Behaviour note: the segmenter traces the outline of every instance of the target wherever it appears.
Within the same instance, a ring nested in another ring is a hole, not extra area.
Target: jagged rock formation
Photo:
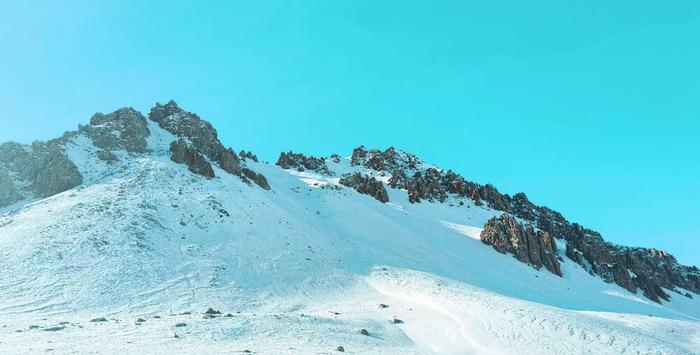
[[[133,153],[145,153],[147,150],[147,139],[150,134],[147,124],[146,118],[139,112],[131,108],[122,108],[114,112],[106,115],[97,112],[90,120],[90,125],[80,126],[79,131],[93,140],[94,145],[107,151],[116,150],[123,150]]]
[[[284,169],[294,169],[300,171],[310,170],[325,175],[331,176],[335,174],[326,166],[325,158],[316,158],[311,156],[307,156],[303,154],[297,154],[290,151],[288,152],[282,152],[276,164]]]
[[[670,296],[662,288],[673,290],[678,287],[700,294],[700,271],[695,267],[684,266],[678,263],[675,258],[667,254],[662,258],[656,250],[643,248],[628,248],[606,242],[599,233],[568,221],[558,212],[549,208],[533,204],[524,193],[518,193],[512,196],[501,193],[491,184],[483,185],[468,181],[461,176],[451,171],[445,171],[430,167],[424,167],[424,163],[414,156],[391,148],[383,152],[378,150],[367,150],[364,146],[354,149],[350,164],[359,165],[372,169],[392,172],[388,184],[393,188],[406,189],[410,202],[417,203],[423,200],[445,202],[450,196],[471,199],[477,207],[485,204],[492,209],[508,213],[533,223],[539,229],[558,239],[564,239],[567,243],[567,257],[584,267],[607,282],[613,282],[634,293],[641,289],[645,296],[654,301],[668,300]]]
[[[22,199],[22,195],[17,191],[11,177],[8,173],[4,168],[0,168],[0,207],[10,205]]]
[[[209,122],[203,120],[196,114],[182,110],[173,100],[164,105],[158,104],[149,112],[149,119],[158,123],[160,127],[179,137],[189,138],[194,148],[213,162],[217,163],[223,170],[234,175],[240,176],[242,168],[240,159],[236,153],[231,149],[226,149],[219,140],[217,132]]]
[[[360,193],[368,195],[383,203],[389,202],[388,194],[382,182],[373,177],[356,172],[357,173],[345,175],[341,177],[339,183],[345,186],[351,187]]]
[[[109,164],[113,164],[119,161],[119,158],[112,152],[108,150],[101,150],[97,152],[97,158],[101,160],[108,163]]]
[[[530,265],[539,270],[543,266],[551,272],[562,277],[555,241],[548,233],[536,229],[531,225],[524,225],[516,221],[511,215],[505,213],[498,217],[494,217],[486,223],[480,237],[483,243],[491,246],[500,253],[510,253],[517,259]]]
[[[181,138],[171,143],[170,148],[172,153],[171,158],[174,162],[187,165],[190,171],[208,178],[213,178],[215,175],[213,168],[206,158],[195,149],[191,147],[185,139]]]
[[[255,154],[250,151],[241,150],[239,153],[239,157],[244,160],[247,159],[251,160],[255,162],[258,162],[258,158]]]
[[[392,173],[398,171],[406,172],[417,168],[421,162],[415,155],[399,151],[392,146],[384,151],[374,149],[368,150],[363,146],[354,149],[351,158],[351,165],[361,165],[369,169],[380,171],[384,171]]]
[[[209,122],[203,120],[196,114],[182,110],[175,102],[171,100],[164,105],[158,103],[151,110],[149,114],[149,119],[159,124],[160,127],[168,131],[176,136],[189,139],[193,148],[211,161],[215,163],[223,170],[231,174],[244,178],[247,176],[244,173],[244,164],[236,153],[230,148],[225,148],[218,138],[218,133]],[[264,186],[259,184],[264,182],[256,175],[256,179],[251,179],[263,188],[270,189],[265,180]]]
[[[75,187],[82,183],[82,177],[74,163],[67,157],[64,151],[65,137],[45,142],[35,142],[30,146],[23,145],[16,143],[7,143],[0,145],[0,169],[5,171],[0,180],[6,190],[1,194],[5,197],[0,202],[0,206],[5,206],[29,195],[41,198],[48,197]]]
[[[242,177],[243,181],[247,181],[247,179],[251,180],[264,189],[270,190],[271,188],[267,180],[263,175],[252,170],[246,167],[242,168]]]

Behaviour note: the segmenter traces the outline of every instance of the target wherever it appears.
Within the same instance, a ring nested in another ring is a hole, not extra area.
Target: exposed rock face
[[[307,156],[303,154],[296,154],[291,151],[287,152],[282,152],[276,164],[277,165],[285,169],[295,169],[299,171],[311,170],[320,174],[331,176],[334,175],[332,171],[330,171],[325,162],[325,158],[316,158],[311,156]]]
[[[231,149],[226,149],[219,140],[217,132],[210,123],[202,119],[194,113],[187,112],[178,107],[173,100],[164,105],[158,104],[150,110],[149,119],[158,123],[160,127],[179,137],[187,137],[192,143],[193,147],[213,162],[217,163],[223,170],[234,175],[241,176],[242,172],[241,161],[237,154]]]
[[[683,266],[668,254],[645,248],[629,248],[607,243],[599,233],[568,221],[558,212],[546,207],[533,204],[523,192],[512,196],[500,193],[493,185],[481,185],[468,181],[456,173],[428,167],[415,156],[390,148],[386,151],[369,150],[362,146],[353,151],[351,163],[380,171],[388,171],[392,173],[388,184],[393,188],[406,189],[410,202],[417,203],[423,200],[445,202],[450,196],[472,199],[477,206],[485,204],[490,208],[510,214],[531,222],[554,238],[567,240],[567,256],[607,282],[613,282],[632,292],[641,289],[646,297],[657,302],[669,299],[669,295],[662,288],[672,290],[678,287],[700,294],[700,271],[695,267]]]
[[[132,153],[145,153],[147,150],[147,139],[150,134],[145,117],[139,112],[131,108],[122,108],[114,112],[106,115],[98,113],[93,116],[90,121],[90,125],[80,126],[79,131],[93,140],[94,145],[105,150],[125,150]]]
[[[10,205],[18,201],[22,198],[22,195],[18,193],[16,189],[13,181],[11,177],[8,173],[4,168],[0,168],[0,207]]]
[[[382,182],[370,176],[359,173],[354,173],[354,174],[342,176],[339,182],[343,185],[350,187],[356,190],[357,192],[368,195],[383,203],[389,202],[388,194]]]
[[[272,189],[271,188],[267,180],[263,175],[252,170],[246,167],[244,167],[242,171],[243,175],[244,178],[251,180],[264,189],[268,190]]]
[[[110,164],[113,164],[119,161],[119,159],[115,154],[108,150],[99,150],[97,154],[98,159],[99,159],[106,162]]]
[[[29,146],[13,143],[7,143],[0,145],[0,169],[4,170],[5,178],[0,178],[10,190],[2,195],[8,195],[0,205],[5,206],[20,199],[22,195],[30,194],[41,198],[48,197],[75,187],[82,183],[82,177],[74,163],[64,153],[64,140],[61,138],[46,142],[36,142]],[[24,194],[19,191],[11,179],[7,180],[11,173],[15,179],[22,182]]]
[[[245,150],[241,150],[239,153],[239,157],[244,160],[247,159],[249,159],[255,162],[258,162],[258,157],[253,153],[249,151],[247,153]]]
[[[399,188],[407,190],[410,203],[418,203],[422,200],[445,202],[449,195],[453,194],[460,197],[474,197],[475,201],[480,201],[479,194],[479,185],[466,181],[465,179],[451,171],[445,173],[434,168],[429,168],[424,171],[416,171],[413,175],[409,177],[402,171],[395,171],[389,179],[389,185],[393,188]]]
[[[221,169],[233,175],[239,176],[245,181],[249,181],[247,175],[251,175],[250,172],[246,174],[244,171],[245,165],[234,151],[230,148],[225,148],[218,138],[217,132],[210,123],[202,119],[196,114],[182,110],[175,102],[171,100],[164,105],[158,104],[152,108],[149,114],[149,119],[158,123],[160,127],[179,137],[186,138],[192,143],[192,147],[199,153],[218,165]],[[266,179],[262,178],[256,172],[256,178],[252,180],[265,189],[269,189]]]
[[[415,155],[399,151],[392,146],[384,151],[374,149],[368,150],[363,146],[354,149],[351,158],[351,165],[361,165],[367,168],[379,171],[384,171],[388,172],[401,171],[405,172],[417,169],[421,162]]]
[[[211,165],[203,155],[189,145],[186,140],[181,138],[171,143],[170,149],[172,154],[171,158],[174,162],[187,165],[190,171],[208,178],[213,178],[215,174]]]
[[[554,239],[547,233],[539,230],[535,230],[532,225],[524,225],[516,221],[511,215],[503,213],[500,217],[494,217],[486,223],[480,237],[483,243],[491,246],[500,253],[508,253],[512,254],[519,260],[529,264],[538,270],[543,266],[551,272],[559,276],[562,276],[559,262],[557,258],[557,251]]]

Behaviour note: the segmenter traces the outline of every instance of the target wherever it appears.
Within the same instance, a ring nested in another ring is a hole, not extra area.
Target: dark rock
[[[108,150],[99,150],[97,154],[98,159],[99,159],[106,162],[110,164],[113,164],[119,161],[118,157],[110,151]]]
[[[370,334],[366,329],[362,329],[360,332],[360,334],[367,336],[371,335]]]
[[[22,199],[23,197],[17,190],[11,177],[7,171],[4,168],[0,167],[0,207],[7,206],[12,204]]]
[[[388,172],[403,171],[405,172],[417,169],[421,162],[415,155],[399,151],[392,146],[384,151],[374,149],[368,150],[363,146],[354,149],[351,158],[351,165],[361,165],[369,169]]]
[[[213,309],[214,308],[209,308],[204,314],[212,316],[221,315],[221,312]]]
[[[396,318],[394,318],[392,322],[394,324],[404,324],[404,321],[400,319]]]
[[[107,319],[103,317],[99,317],[101,318],[96,318],[89,321],[95,323],[102,322],[107,322]]]
[[[693,299],[693,298],[692,294],[688,293],[685,293],[685,297],[690,298],[688,299]]]
[[[91,119],[89,125],[80,126],[79,131],[88,137],[93,140],[94,145],[105,150],[124,150],[134,153],[145,153],[147,150],[147,139],[150,134],[146,119],[141,113],[131,108],[122,108],[114,112],[106,115],[99,113],[95,114]]]
[[[175,327],[185,327],[188,325],[185,323],[177,323],[176,322]]]
[[[432,168],[420,169],[424,164],[414,156],[391,148],[386,151],[369,150],[362,146],[354,149],[350,163],[375,170],[392,172],[388,182],[390,187],[406,190],[410,203],[417,203],[423,200],[445,202],[450,196],[472,199],[477,207],[486,204],[489,208],[508,213],[534,224],[542,231],[546,232],[554,238],[566,240],[566,256],[606,282],[615,283],[632,292],[642,289],[645,296],[657,302],[670,299],[663,289],[682,288],[700,294],[700,271],[696,267],[680,265],[671,255],[653,249],[624,247],[608,243],[596,232],[566,220],[560,213],[549,208],[533,204],[523,192],[512,196],[500,193],[492,184],[481,185],[468,181],[456,173]]]
[[[246,167],[245,166],[242,170],[243,176],[251,180],[257,184],[257,185],[266,190],[270,190],[271,188],[265,177],[262,174],[254,172],[254,171]]]
[[[185,111],[178,107],[176,103],[172,100],[164,105],[158,103],[151,110],[149,114],[149,119],[158,123],[160,127],[179,137],[185,138],[189,139],[193,148],[228,173],[241,177],[242,180],[250,179],[255,181],[258,185],[264,188],[267,186],[267,181],[258,173],[254,180],[244,175],[245,162],[230,148],[225,148],[218,138],[218,134],[211,124],[193,113]],[[246,158],[250,157],[253,161],[257,159],[252,153],[246,153]]]
[[[256,155],[251,152],[246,152],[245,150],[241,150],[239,153],[239,157],[242,159],[247,159],[251,160],[255,162],[258,162],[258,159]]]
[[[82,183],[82,178],[76,166],[66,155],[64,151],[65,140],[61,139],[56,139],[46,142],[35,142],[30,146],[23,145],[16,143],[7,143],[0,145],[0,184],[9,189],[0,194],[0,207],[18,201],[23,195],[11,181],[10,174],[24,185],[23,191],[36,197],[45,198],[78,186]]]
[[[170,148],[172,154],[171,158],[174,162],[187,165],[190,171],[208,178],[212,178],[215,176],[214,171],[211,165],[203,155],[199,153],[196,149],[190,146],[185,139],[179,139],[172,142]]]
[[[344,175],[340,178],[339,183],[345,186],[351,187],[360,193],[368,195],[383,203],[389,202],[388,194],[382,182],[373,177],[356,172],[356,173],[349,175]]]
[[[486,223],[481,234],[481,241],[485,244],[490,245],[496,250],[501,253],[509,253],[514,255],[516,259],[529,264],[538,270],[543,266],[551,272],[557,275],[562,276],[559,262],[557,258],[557,251],[555,241],[548,233],[534,229],[530,224],[526,226],[517,222],[511,215],[503,213],[500,217],[494,217]]]
[[[178,107],[173,100],[164,105],[157,104],[151,110],[149,114],[149,119],[158,123],[160,127],[179,137],[188,138],[191,142],[193,147],[200,153],[219,165],[223,170],[234,175],[240,176],[241,170],[240,158],[230,149],[226,149],[219,140],[217,132],[210,123],[202,119],[197,115],[193,113],[187,112]]]
[[[317,158],[301,154],[297,154],[290,151],[281,153],[276,164],[277,165],[284,169],[294,169],[300,171],[310,170],[324,175],[333,176],[334,174],[327,166],[324,158]]]
[[[52,327],[45,328],[42,330],[49,332],[54,332],[62,330],[66,329],[65,328],[65,326],[56,326]]]
[[[338,346],[336,349],[336,351],[341,352],[345,352],[345,350],[343,346]]]
[[[389,306],[385,304],[379,304],[379,308],[383,309],[385,308],[389,308]]]

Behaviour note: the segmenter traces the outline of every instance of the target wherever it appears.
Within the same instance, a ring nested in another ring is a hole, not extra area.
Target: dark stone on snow
[[[221,312],[213,309],[214,308],[209,308],[204,314],[212,316],[221,315]]]
[[[485,244],[490,245],[496,250],[501,253],[509,253],[514,255],[516,259],[531,265],[538,270],[543,266],[551,272],[559,276],[562,276],[559,262],[557,258],[557,251],[554,239],[547,233],[539,230],[535,230],[531,225],[524,225],[516,221],[511,215],[503,213],[500,217],[494,217],[486,223],[481,234],[481,241]]]
[[[257,184],[257,185],[266,190],[270,190],[271,188],[268,183],[266,178],[262,174],[254,172],[253,170],[249,169],[245,166],[242,170],[243,176],[248,179],[251,180]]]
[[[79,126],[79,132],[84,134],[92,140],[95,146],[107,150],[125,150],[132,153],[145,153],[147,150],[147,139],[150,134],[146,119],[141,113],[131,108],[122,108],[114,112],[106,115],[97,112],[91,119],[89,125]]]
[[[199,153],[196,149],[190,146],[185,139],[179,139],[171,143],[170,149],[172,154],[171,158],[174,162],[187,165],[190,171],[196,174],[204,176],[208,178],[212,178],[215,176],[214,171],[211,165],[203,155]]]
[[[311,156],[307,156],[303,154],[297,154],[290,151],[281,153],[276,164],[277,165],[284,169],[294,169],[300,171],[310,170],[325,175],[331,176],[335,174],[326,166],[325,158],[316,158]]]
[[[0,193],[0,208],[23,198],[10,177],[10,172],[17,181],[21,181],[25,186],[24,191],[40,198],[45,198],[78,186],[82,183],[82,177],[78,171],[77,166],[65,155],[65,141],[62,137],[46,142],[35,142],[30,146],[13,143],[3,143],[0,147],[0,184],[8,189]]]
[[[388,194],[382,182],[370,176],[362,174],[358,172],[350,175],[344,175],[340,178],[339,183],[345,186],[351,187],[360,193],[368,195],[383,203],[389,202]]]

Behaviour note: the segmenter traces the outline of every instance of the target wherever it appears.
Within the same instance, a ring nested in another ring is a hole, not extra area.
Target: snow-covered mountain
[[[490,185],[480,185],[393,148],[382,151],[358,147],[351,155],[316,158],[290,152],[281,154],[277,164],[260,163],[253,153],[224,148],[211,124],[171,102],[155,106],[147,117],[130,108],[93,116],[90,123],[57,139],[26,146],[10,142],[0,146],[0,353],[90,352],[121,353],[360,353],[569,354],[573,353],[700,354],[700,270],[680,264],[664,251],[610,245],[596,232],[570,222],[554,210],[532,204],[524,194],[504,195]]]

